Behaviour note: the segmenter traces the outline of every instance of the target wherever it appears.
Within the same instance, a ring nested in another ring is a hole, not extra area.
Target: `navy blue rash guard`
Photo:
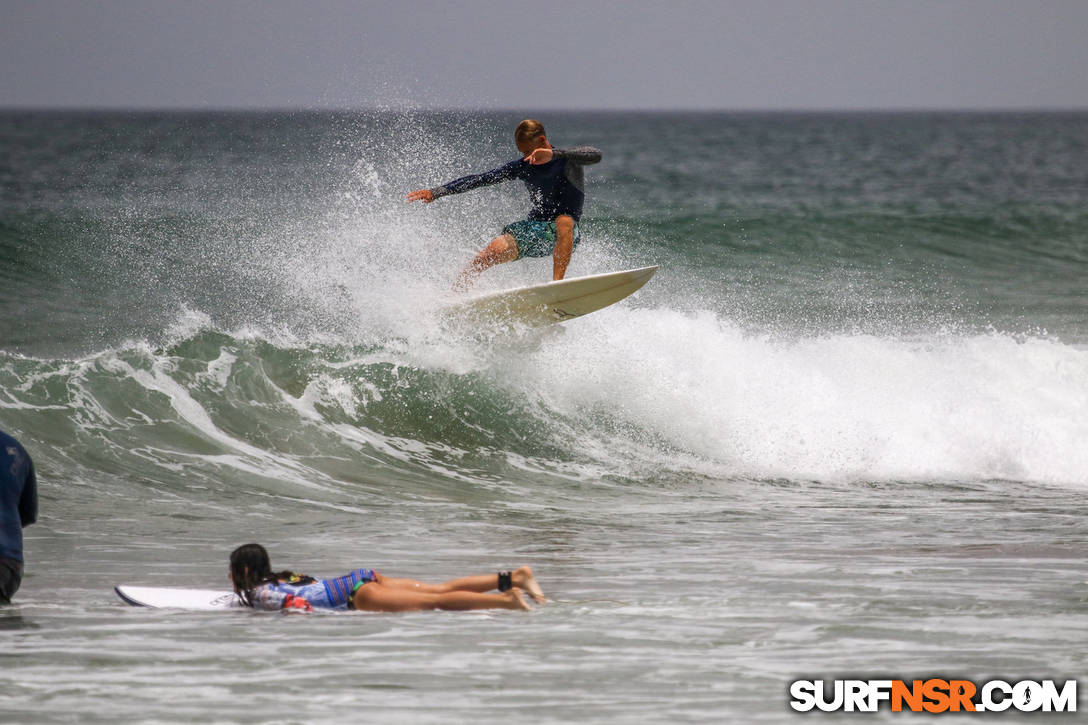
[[[529,191],[532,205],[528,216],[529,220],[551,222],[561,215],[569,215],[576,221],[580,221],[584,200],[584,178],[583,167],[601,161],[601,151],[592,147],[584,146],[570,149],[553,149],[553,159],[547,163],[538,165],[519,159],[487,172],[463,177],[431,190],[435,199],[514,179],[522,179]]]
[[[35,472],[31,459],[23,447],[11,436],[0,431],[0,558],[12,559],[19,562],[23,561],[22,528],[36,522],[38,510],[38,501]]]

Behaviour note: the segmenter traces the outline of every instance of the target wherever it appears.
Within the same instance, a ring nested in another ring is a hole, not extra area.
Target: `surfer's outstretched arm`
[[[424,203],[432,203],[435,199],[434,193],[428,189],[423,189],[410,192],[406,196],[406,201],[410,203],[414,201],[421,201]]]
[[[480,174],[465,176],[432,189],[424,189],[411,192],[406,195],[406,201],[410,202],[418,200],[429,203],[443,196],[462,193],[479,187],[491,185],[518,178],[527,164],[523,160],[518,159],[495,169]]]

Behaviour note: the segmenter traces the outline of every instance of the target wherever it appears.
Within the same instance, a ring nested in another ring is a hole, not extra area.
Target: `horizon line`
[[[473,114],[576,113],[707,114],[959,114],[1011,114],[1024,113],[1055,114],[1071,114],[1088,112],[1088,106],[1001,106],[967,107],[952,106],[880,107],[847,106],[839,107],[527,107],[406,106],[402,108],[392,108],[386,105],[366,106],[241,106],[69,105],[0,104],[0,113],[30,112],[93,113],[296,113],[452,113]]]

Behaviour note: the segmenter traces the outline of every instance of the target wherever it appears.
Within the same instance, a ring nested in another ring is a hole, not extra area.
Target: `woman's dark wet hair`
[[[247,606],[253,606],[251,592],[261,584],[290,580],[297,580],[299,584],[315,580],[304,575],[298,575],[290,571],[272,572],[268,551],[260,544],[253,543],[240,546],[230,554],[230,571],[235,591]]]
[[[233,551],[230,556],[230,572],[235,591],[246,605],[252,606],[250,595],[251,591],[271,575],[270,560],[266,549],[259,544],[252,543],[240,546]]]

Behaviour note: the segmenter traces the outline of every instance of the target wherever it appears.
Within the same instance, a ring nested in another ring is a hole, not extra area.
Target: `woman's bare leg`
[[[356,591],[353,602],[355,610],[390,612],[418,611],[436,609],[457,611],[487,609],[529,610],[529,606],[525,601],[520,589],[514,588],[505,593],[493,594],[469,591],[456,591],[444,593],[427,592],[410,589],[389,587],[375,581],[364,585]]]
[[[474,575],[460,578],[441,583],[429,583],[407,578],[393,578],[385,576],[380,577],[377,581],[383,585],[395,589],[400,589],[439,594],[457,591],[480,592],[494,591],[497,587],[498,574]]]
[[[438,584],[431,584],[407,578],[395,578],[379,575],[377,581],[384,586],[396,589],[402,589],[430,593],[445,593],[457,591],[487,592],[498,588],[498,574],[484,574],[458,578]],[[523,566],[511,572],[511,582],[513,586],[523,589],[535,600],[539,602],[545,601],[545,597],[529,566]]]

